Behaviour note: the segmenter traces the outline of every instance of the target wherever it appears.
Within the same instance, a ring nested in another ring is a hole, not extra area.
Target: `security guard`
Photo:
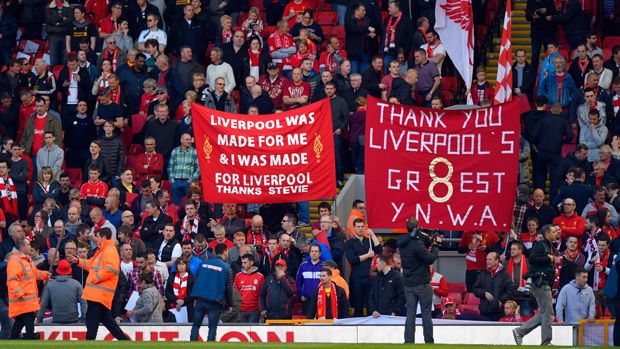
[[[94,238],[99,247],[94,256],[90,259],[78,259],[72,255],[66,257],[72,263],[77,262],[78,266],[89,272],[86,282],[82,298],[87,300],[86,324],[87,328],[86,340],[95,340],[96,338],[100,321],[117,340],[129,340],[118,325],[111,313],[112,303],[117,285],[119,276],[120,258],[112,237],[112,231],[108,228],[102,228],[94,233]]]
[[[9,316],[15,319],[10,335],[10,339],[19,339],[23,328],[27,329],[22,339],[38,339],[34,332],[34,324],[36,313],[40,307],[40,301],[38,293],[37,280],[46,280],[49,276],[49,272],[38,270],[32,261],[30,254],[30,241],[22,237],[16,241],[16,247],[18,251],[11,253],[8,259],[7,266],[7,281],[9,305]]]

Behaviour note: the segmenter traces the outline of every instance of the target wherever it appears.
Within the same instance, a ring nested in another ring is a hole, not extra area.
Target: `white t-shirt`
[[[433,49],[433,56],[439,55],[440,54],[444,55],[444,61],[447,54],[443,44],[440,43],[438,46]],[[441,73],[443,61],[438,64],[436,64],[439,71],[439,75],[441,76]],[[422,49],[425,51],[427,51],[429,44],[427,43],[420,46],[420,49]]]
[[[121,266],[121,271],[126,275],[130,273],[134,268],[133,262],[126,263],[122,261],[121,260],[120,268]]]
[[[159,44],[163,46],[167,46],[167,36],[166,32],[161,29],[159,29],[156,31],[151,31],[150,29],[146,29],[140,33],[138,40],[138,44],[143,44],[149,39],[156,39],[159,43]]]

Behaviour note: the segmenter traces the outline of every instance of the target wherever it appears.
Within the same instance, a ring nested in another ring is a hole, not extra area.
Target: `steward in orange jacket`
[[[27,327],[23,339],[34,339],[34,330],[35,312],[39,310],[40,306],[40,301],[38,293],[37,280],[44,280],[48,278],[48,272],[37,269],[30,256],[30,241],[24,238],[19,238],[16,243],[17,252],[12,253],[8,258],[7,267],[7,283],[9,306],[9,317],[16,319],[11,332],[10,339],[19,339],[22,328]]]
[[[87,340],[96,340],[99,324],[102,323],[117,340],[130,340],[122,331],[111,314],[112,302],[117,286],[120,269],[120,258],[112,237],[112,231],[108,228],[102,228],[95,232],[94,238],[99,247],[94,256],[90,259],[78,259],[74,256],[68,256],[69,262],[77,262],[78,266],[89,272],[82,297],[83,299],[87,300],[88,305],[86,314]]]

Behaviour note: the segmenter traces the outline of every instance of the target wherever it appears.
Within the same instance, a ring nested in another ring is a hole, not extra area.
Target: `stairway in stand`
[[[530,23],[526,20],[525,13],[527,2],[527,0],[513,0],[512,5],[512,40],[513,60],[514,62],[514,51],[518,49],[522,49],[526,51],[528,59],[531,58]],[[500,18],[499,22],[500,28],[499,32],[495,36],[494,34],[492,49],[487,52],[487,63],[486,65],[487,79],[494,87],[497,71],[497,63],[501,45],[501,26],[503,23],[503,5],[502,7],[501,14],[497,14]]]

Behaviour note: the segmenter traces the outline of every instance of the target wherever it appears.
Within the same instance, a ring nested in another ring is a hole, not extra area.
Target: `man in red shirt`
[[[108,191],[108,187],[107,184],[99,179],[100,173],[99,167],[95,163],[89,167],[89,175],[88,173],[89,180],[81,186],[80,193],[85,202],[93,207],[95,206],[102,207],[104,206]]]
[[[284,87],[289,80],[279,74],[279,66],[277,62],[272,62],[267,65],[267,74],[263,75],[259,80],[259,84],[263,90],[268,94],[274,104],[274,108],[283,108],[283,91]]]
[[[234,285],[240,293],[242,298],[241,305],[241,323],[258,323],[259,319],[259,299],[264,280],[264,276],[259,272],[257,267],[254,266],[255,260],[254,256],[250,253],[241,256],[242,266],[242,271],[237,274],[234,279]]]
[[[340,41],[336,36],[332,36],[329,40],[326,51],[322,52],[319,59],[319,69],[321,72],[327,70],[335,74],[337,73],[339,68],[342,61],[348,58],[347,52],[343,49],[341,49]]]
[[[228,249],[230,249],[234,246],[233,242],[226,238],[226,231],[225,227],[221,224],[216,224],[212,229],[215,239],[209,243],[209,247],[213,252],[218,244],[224,244],[226,245]]]
[[[566,198],[563,203],[563,215],[557,217],[553,219],[553,224],[557,224],[561,230],[561,240],[564,244],[568,238],[568,237],[573,236],[577,237],[578,240],[581,241],[585,231],[585,219],[577,214],[575,210],[576,206],[576,202],[571,198]]]
[[[283,91],[283,102],[286,110],[294,109],[302,106],[307,104],[310,98],[311,92],[311,87],[309,83],[302,81],[302,71],[299,67],[293,69],[292,74],[292,80],[285,84]]]
[[[36,98],[31,92],[27,90],[20,91],[20,97],[21,103],[19,107],[19,123],[17,135],[17,141],[21,143],[25,125],[29,118],[35,111],[35,104]]]
[[[118,21],[122,14],[123,7],[122,3],[118,2],[114,2],[111,7],[111,11],[110,15],[102,19],[98,22],[99,36],[101,38],[105,38],[110,35],[114,34],[117,29]]]
[[[269,56],[272,58],[272,62],[278,63],[281,70],[284,72],[292,70],[292,64],[291,57],[296,53],[297,49],[294,43],[293,37],[289,33],[289,26],[286,20],[283,19],[278,22],[277,30],[270,35],[268,39]]]
[[[62,140],[62,129],[60,124],[56,118],[48,114],[47,109],[47,105],[44,99],[40,97],[35,101],[35,112],[28,118],[24,128],[24,132],[22,138],[22,143],[26,153],[35,156],[40,148],[44,147],[44,132],[51,132],[58,140]]]
[[[489,247],[500,241],[496,233],[492,231],[465,231],[458,246],[458,252],[466,255],[466,284],[468,292],[473,292],[473,287],[480,272],[486,269],[486,257],[489,251]]]

